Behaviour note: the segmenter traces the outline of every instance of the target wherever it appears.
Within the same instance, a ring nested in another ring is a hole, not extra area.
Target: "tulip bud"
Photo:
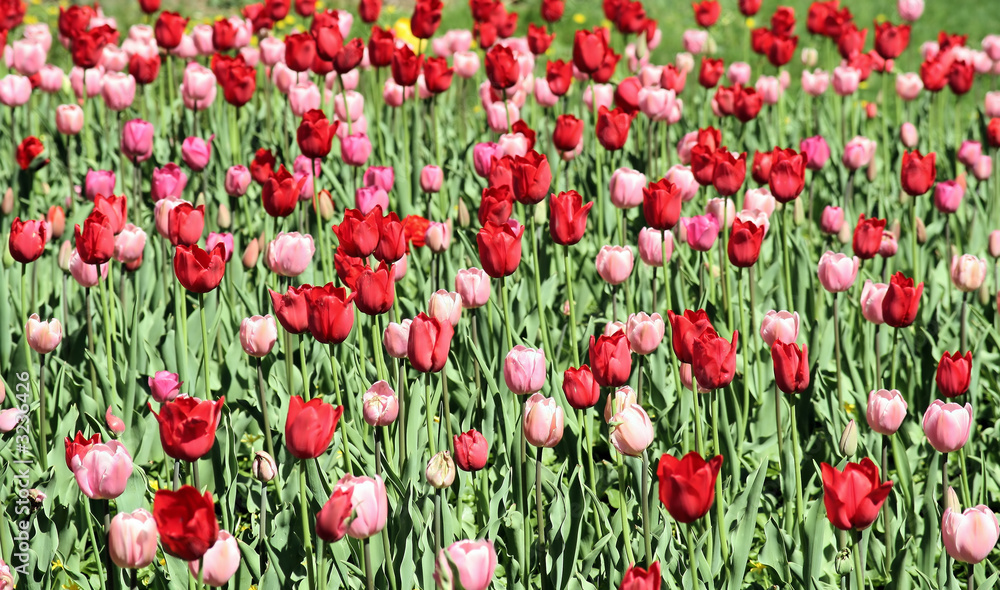
[[[271,455],[264,451],[256,451],[252,466],[252,472],[255,479],[263,483],[267,483],[274,479],[277,473],[277,466],[275,461]]]
[[[846,223],[842,225],[840,230],[837,235],[838,241],[842,244],[846,244],[851,242],[853,234],[853,228]]]
[[[849,549],[845,549],[840,551],[835,558],[835,566],[837,573],[843,576],[853,572],[853,561]]]
[[[990,297],[990,289],[988,284],[989,283],[985,282],[980,285],[980,289],[978,291],[978,297],[980,304],[985,306],[989,303]]]
[[[256,265],[259,254],[259,243],[257,238],[253,238],[247,246],[243,254],[242,259],[243,266],[247,269],[254,267]]]
[[[533,213],[535,222],[540,225],[546,223],[548,216],[549,207],[546,201],[538,202],[534,207],[534,211]]]
[[[68,272],[70,267],[70,261],[72,257],[73,247],[69,240],[65,240],[61,245],[58,256],[58,266],[64,271]]]
[[[324,221],[328,221],[332,219],[334,212],[334,205],[329,191],[325,190],[322,190],[317,198],[317,202],[318,212],[320,216]]]
[[[29,509],[34,512],[41,508],[47,495],[35,488],[28,489]]]
[[[5,215],[9,215],[13,211],[14,203],[14,196],[12,188],[7,188],[3,196],[2,202],[0,202],[0,211]]]
[[[440,489],[448,487],[453,483],[456,475],[456,466],[449,452],[447,451],[441,451],[432,457],[428,463],[426,468],[425,475],[428,483],[435,488]]]
[[[927,239],[927,234],[926,227],[922,218],[917,217],[916,221],[917,241],[920,245],[926,244]]]
[[[231,224],[231,214],[229,209],[224,203],[219,205],[217,216],[217,225],[222,229],[226,229],[230,228]]]
[[[949,486],[944,494],[942,511],[946,510],[950,508],[954,511],[960,513],[961,511],[961,505],[958,497],[953,487]]]
[[[465,202],[465,200],[460,198],[458,205],[458,222],[460,227],[468,227],[471,221],[471,218],[469,210]]]
[[[14,263],[14,259],[10,253],[10,248],[3,248],[2,258],[3,266],[8,269],[12,267]],[[0,241],[4,242],[8,242],[9,235]]]
[[[852,419],[845,428],[839,442],[839,449],[842,455],[849,458],[856,454],[858,446],[858,433],[855,421]]]
[[[803,203],[803,199],[795,199],[793,205],[793,217],[795,225],[799,225],[804,222],[805,216],[805,212]]]
[[[990,256],[996,258],[1000,258],[1000,230],[993,230],[989,236],[989,252]]]
[[[878,172],[878,166],[877,161],[878,159],[877,150],[873,153],[871,160],[870,160],[866,169],[867,178],[869,182],[873,182],[876,180]]]

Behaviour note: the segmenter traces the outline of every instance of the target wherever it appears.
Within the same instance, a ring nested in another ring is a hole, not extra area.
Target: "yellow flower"
[[[868,84],[867,81],[861,81],[859,84],[859,88],[862,89],[866,89],[868,88]]]
[[[149,485],[150,489],[154,491],[154,492],[159,490],[159,484],[157,480],[154,480],[150,479],[149,481]]]
[[[33,15],[25,15],[23,19],[24,24],[30,25],[32,24],[36,24],[39,22],[37,17]]]
[[[843,406],[846,413],[851,414],[855,413],[855,405],[851,403],[847,402],[844,402]]]
[[[887,21],[887,16],[884,14],[878,14],[875,18],[875,22],[880,24]]]
[[[601,23],[600,23],[602,27],[604,27],[610,30],[612,30],[614,26],[614,23],[607,19],[602,19]]]
[[[72,582],[68,583],[70,584],[64,584],[63,583],[62,588],[69,590],[80,590],[80,588],[76,583]]]
[[[397,39],[399,39],[406,43],[412,47],[416,48],[419,42],[419,41],[413,34],[410,27],[410,21],[409,17],[401,17],[393,26],[393,30]]]
[[[577,13],[572,16],[573,21],[577,24],[582,24],[586,22],[586,16],[581,13]]]
[[[746,26],[749,28],[753,29],[755,26],[755,19],[751,17],[750,17],[746,19]]]
[[[64,567],[63,564],[60,559],[56,558],[58,559],[53,560],[51,566],[52,570],[61,569]]]
[[[54,16],[59,14],[59,7],[55,6],[51,6],[46,9],[46,13],[51,16]]]
[[[39,5],[41,4],[41,0],[31,0],[31,4],[34,5]]]
[[[764,563],[756,562],[751,562],[751,571],[755,573],[762,573],[765,569]]]

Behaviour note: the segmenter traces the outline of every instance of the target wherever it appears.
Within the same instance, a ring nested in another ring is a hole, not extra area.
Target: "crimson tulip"
[[[488,458],[489,446],[484,436],[474,429],[452,436],[455,450],[454,457],[455,462],[460,469],[467,472],[474,472],[483,469],[486,465]]]
[[[388,312],[392,307],[394,301],[395,287],[394,272],[391,265],[381,262],[376,270],[366,266],[355,280],[355,285],[354,289],[356,294],[355,303],[360,311],[366,315],[375,316]]]
[[[714,171],[712,183],[718,193],[726,197],[731,196],[738,192],[744,183],[746,172],[746,152],[740,153],[738,157],[723,148],[716,151]]]
[[[924,288],[923,282],[914,287],[914,279],[904,276],[901,272],[897,272],[891,279],[882,302],[882,312],[884,323],[895,328],[907,327],[912,324],[918,311],[920,298]]]
[[[622,149],[627,140],[632,117],[621,108],[616,108],[609,111],[605,106],[601,105],[598,110],[598,116],[595,130],[598,141],[606,150],[614,151]]]
[[[442,4],[441,0],[417,0],[415,5],[413,14],[410,20],[410,28],[413,35],[419,39],[428,39],[432,37],[440,24],[441,20]]]
[[[904,151],[901,172],[901,185],[904,191],[913,197],[925,194],[934,184],[936,177],[935,153],[930,153],[924,156],[917,149],[911,152]]]
[[[547,157],[532,150],[523,155],[514,157],[511,168],[513,195],[515,200],[525,205],[534,205],[544,200],[548,193],[552,178],[551,170]]]
[[[963,355],[957,351],[952,354],[944,352],[940,360],[936,371],[935,380],[938,388],[945,397],[952,398],[967,393],[970,385],[972,370],[972,351],[967,352]]]
[[[216,433],[225,399],[221,398],[217,401],[195,399],[184,394],[172,400],[161,404],[159,415],[149,406],[159,425],[160,440],[165,454],[175,459],[191,462],[195,461],[206,455],[214,446]]]
[[[571,407],[581,410],[593,407],[599,401],[600,393],[600,386],[595,379],[589,365],[584,364],[577,368],[569,367],[564,372],[562,388],[567,400]]]
[[[758,259],[763,238],[765,234],[765,227],[757,225],[751,221],[744,221],[738,218],[733,223],[731,235],[727,245],[727,252],[729,260],[735,267],[748,268],[754,265]]]
[[[285,425],[285,445],[291,455],[300,459],[314,459],[323,454],[330,445],[338,422],[343,412],[343,406],[335,407],[319,398],[314,398],[306,402],[298,395],[291,397]]]
[[[591,336],[589,347],[589,356],[591,371],[595,380],[600,386],[609,387],[618,387],[627,383],[630,375],[632,362],[631,351],[628,340],[624,331],[619,331],[609,336],[603,335],[598,338]]]
[[[374,252],[380,240],[380,227],[382,219],[381,205],[377,205],[365,215],[359,209],[350,209],[345,211],[343,221],[333,228],[339,240],[338,250],[342,250],[347,255],[360,258],[365,258]]]
[[[682,197],[680,189],[665,178],[643,187],[643,215],[647,225],[661,231],[670,229],[676,225],[680,217],[682,201]]]
[[[206,490],[203,494],[191,486],[185,485],[174,491],[167,489],[158,489],[154,497],[153,512],[156,528],[164,553],[186,561],[196,561],[202,558],[216,543],[219,533],[219,526],[215,514],[215,507],[211,492]]]
[[[482,267],[487,274],[494,278],[500,278],[512,275],[520,263],[522,246],[521,239],[525,228],[513,219],[503,224],[486,223],[479,231],[477,235],[478,250]]]
[[[716,333],[704,309],[694,310],[685,310],[681,316],[670,310],[667,311],[669,323],[671,327],[672,347],[676,356],[681,363],[692,364],[694,341],[706,333],[715,335]]]
[[[552,139],[555,148],[561,152],[572,152],[581,143],[584,125],[583,121],[570,114],[567,114],[558,116],[554,127]]]
[[[593,201],[583,204],[581,195],[575,189],[553,196],[550,200],[550,235],[555,243],[568,246],[578,243],[582,239],[586,229],[588,214],[593,205]]]
[[[114,254],[114,232],[109,218],[96,207],[85,220],[82,229],[80,225],[75,226],[75,246],[82,261],[87,264],[97,265],[107,263]]]
[[[785,203],[791,202],[799,196],[804,189],[805,177],[805,158],[791,149],[774,150],[768,181],[769,187],[772,194],[778,202]]]
[[[722,337],[712,333],[704,333],[693,342],[692,349],[692,370],[699,386],[709,390],[719,389],[730,384],[735,376],[737,347],[738,341],[738,331],[734,331],[731,343]]]
[[[293,334],[302,334],[308,330],[308,310],[306,295],[312,288],[309,284],[300,286],[289,286],[285,293],[278,293],[268,288],[275,315],[284,330]]]
[[[499,90],[505,90],[515,85],[520,77],[520,70],[519,65],[512,52],[508,47],[501,45],[494,45],[485,55],[485,70],[492,87]]]
[[[724,63],[722,59],[715,59],[707,57],[703,57],[701,61],[698,80],[700,85],[706,89],[715,87],[723,74],[725,69]]]
[[[441,371],[446,363],[454,333],[454,329],[449,321],[431,317],[421,311],[412,321],[408,335],[407,348],[407,357],[415,370],[425,373]]]
[[[866,219],[864,214],[861,214],[853,235],[852,245],[854,254],[859,258],[863,260],[874,258],[878,254],[887,220],[883,219],[870,218]]]
[[[776,386],[783,392],[787,394],[803,393],[808,388],[810,379],[808,355],[808,348],[805,344],[800,347],[794,343],[785,343],[776,339],[771,349],[771,353]]]
[[[183,202],[169,210],[168,218],[168,236],[172,245],[192,245],[198,243],[201,239],[204,227],[204,205],[194,206],[188,202]]]
[[[707,514],[714,501],[716,479],[723,463],[723,457],[719,454],[706,462],[699,453],[691,451],[680,459],[668,454],[662,455],[657,468],[657,475],[659,483],[659,497],[664,506],[673,519],[679,522],[688,524],[694,522]]]
[[[313,287],[305,293],[307,305],[309,331],[316,340],[324,344],[338,343],[345,341],[354,325],[354,305],[355,293],[348,294],[343,287],[335,287],[332,282],[322,287]]]
[[[325,158],[332,149],[332,141],[341,122],[335,121],[331,124],[322,110],[312,109],[305,113],[298,127],[296,137],[300,150],[304,156],[313,160]]]
[[[824,500],[828,519],[837,528],[843,530],[863,530],[875,522],[881,507],[891,491],[893,481],[880,482],[878,467],[866,456],[858,463],[847,463],[843,472],[824,462],[821,466]]]
[[[173,269],[178,280],[185,289],[194,293],[206,293],[212,291],[220,284],[225,272],[226,252],[224,244],[219,243],[211,251],[207,252],[195,244],[189,245],[180,245],[176,248],[173,261]]]
[[[17,216],[11,224],[11,229],[8,242],[8,249],[11,256],[14,260],[23,264],[27,264],[36,260],[42,255],[50,234],[50,226],[46,221],[28,220],[23,221]]]

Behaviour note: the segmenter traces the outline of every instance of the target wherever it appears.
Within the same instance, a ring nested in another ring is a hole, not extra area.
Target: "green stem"
[[[88,536],[95,555],[94,561],[96,565],[101,590],[105,590],[106,586],[105,580],[106,580],[101,556],[94,532],[93,517],[91,510],[89,498],[84,497],[81,502],[84,504],[85,516],[87,523]]]
[[[580,364],[578,345],[576,337],[576,313],[573,292],[573,276],[571,270],[571,258],[569,250],[569,246],[564,246],[564,258],[566,277],[566,281],[569,309],[570,324],[569,329],[568,340],[570,345],[573,361],[573,366],[578,368]],[[555,351],[549,351],[549,354],[554,354]]]
[[[898,357],[899,328],[894,329],[893,336],[892,359],[892,367],[890,380],[891,384],[891,389],[896,389],[897,367]]]
[[[372,566],[369,543],[367,538],[362,541],[363,546],[364,562],[366,578],[366,586],[367,590],[374,590],[374,572]]]
[[[841,412],[844,412],[844,401],[842,384],[840,331],[839,322],[839,312],[838,297],[839,293],[834,292],[833,313],[834,332],[835,344],[835,350],[836,376],[838,400],[838,409],[833,417],[835,425],[839,425]]]
[[[641,508],[642,510],[644,546],[647,568],[652,565],[654,558],[651,540],[651,532],[652,524],[649,509],[649,462],[647,453],[644,449],[642,456]]]
[[[691,390],[693,395],[694,418],[695,426],[695,437],[696,451],[704,457],[704,446],[703,442],[700,406],[700,398],[698,392],[697,379],[694,374],[692,366]]]
[[[505,278],[501,276],[501,295],[502,309],[504,317],[504,325],[506,337],[507,348],[509,352],[513,347],[513,342],[509,318],[508,305],[508,296]]]
[[[728,548],[726,538],[726,529],[724,521],[724,499],[722,485],[722,479],[717,476],[715,484],[716,497],[715,500],[717,522],[719,529],[719,539],[722,558],[724,562],[728,559]],[[723,455],[719,440],[719,427],[718,423],[720,390],[715,390],[710,393],[712,400],[713,452],[717,455]]]
[[[541,271],[538,253],[536,223],[534,214],[529,210],[527,213],[529,217],[530,231],[530,237],[532,249],[532,260],[534,264],[533,274],[536,304],[539,320],[539,329],[542,335],[542,340],[546,352],[554,357],[555,352],[552,348],[549,339],[549,335],[543,307],[543,303],[541,293],[541,282],[540,275]]]
[[[802,469],[801,451],[797,423],[797,412],[800,401],[800,396],[792,396],[793,401],[790,405],[790,427],[793,447],[795,470],[796,494],[796,514],[795,523],[801,522],[804,517],[803,486],[801,469]]]
[[[790,265],[790,250],[788,240],[788,232],[789,216],[787,212],[791,205],[784,205],[780,221],[780,228],[782,243],[782,259],[784,280],[785,294],[788,312],[794,311],[794,305],[792,291]]]
[[[628,563],[635,563],[631,542],[631,534],[628,516],[625,481],[626,471],[622,455],[618,452],[617,457],[618,483],[619,485],[620,503],[619,510],[624,538],[625,550]]]
[[[310,391],[308,375],[308,368],[306,350],[306,338],[301,338],[298,349],[299,353],[301,370],[303,382],[303,398],[308,401],[310,398]]]
[[[299,461],[299,468],[300,516],[300,520],[304,545],[304,551],[307,569],[308,587],[315,588],[315,574],[313,558],[313,549],[309,524],[309,516],[306,481],[306,468],[304,459]]]
[[[857,590],[863,590],[865,587],[865,575],[863,561],[861,553],[861,541],[862,531],[853,531],[854,541],[854,547],[852,548],[852,552],[855,564],[855,578],[857,582]]]
[[[431,402],[429,379],[429,373],[423,373],[423,379],[426,417],[425,418],[429,449],[432,458],[436,453],[436,442],[433,433],[434,412]]]
[[[745,346],[743,353],[743,377],[742,382],[743,388],[741,417],[740,422],[740,430],[741,436],[739,437],[738,450],[742,450],[743,441],[746,437],[746,429],[749,418],[749,410],[750,402],[749,389],[750,377],[749,364],[752,350],[754,350],[753,346]],[[741,333],[748,336],[747,343],[749,345],[753,340],[751,333],[747,330],[744,308],[745,307],[742,303],[738,305],[739,313],[740,329]],[[738,300],[742,301],[742,295],[744,290],[743,277],[743,272],[741,268],[738,277],[738,290],[739,288]],[[781,439],[779,427],[779,446]],[[779,457],[781,454],[780,445],[779,447]]]
[[[207,324],[205,310],[204,294],[199,293],[199,306],[202,340],[202,351],[203,367],[204,389],[205,399],[210,401],[211,397],[209,378],[210,374],[210,348],[207,335]]]
[[[542,459],[543,447],[536,448],[536,464],[535,485],[536,507],[537,539],[537,552],[540,586],[541,590],[545,590],[546,586],[545,566],[546,560],[546,544],[542,487]]]
[[[783,433],[781,425],[781,397],[777,382],[775,382],[774,391],[775,413],[776,434],[778,447],[778,457],[779,479],[783,480],[783,449],[784,445],[783,440]],[[784,489],[782,485],[782,490]]]
[[[687,548],[689,563],[689,569],[692,579],[692,590],[699,590],[700,587],[698,569],[698,563],[695,550],[696,534],[694,523],[689,523],[686,528],[687,534]]]
[[[111,388],[111,405],[117,407],[117,401],[116,380],[114,374],[114,356],[112,346],[112,330],[110,320],[109,300],[105,281],[101,279],[101,274],[100,265],[95,265],[97,271],[102,303],[103,331],[104,331],[107,360],[107,375],[109,384]]]

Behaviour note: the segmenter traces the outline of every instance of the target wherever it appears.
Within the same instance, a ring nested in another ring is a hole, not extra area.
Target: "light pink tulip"
[[[641,455],[652,442],[654,437],[654,430],[648,413],[637,403],[631,403],[612,416],[609,422],[610,441],[617,450],[624,455],[636,457]]]
[[[793,344],[798,337],[800,320],[797,312],[792,313],[782,310],[783,311],[769,310],[761,321],[760,334],[763,341],[768,347],[772,347],[775,342],[781,342],[787,344]]]
[[[629,315],[625,329],[628,341],[632,351],[640,355],[650,354],[656,350],[662,341],[665,330],[665,324],[660,314],[656,313],[649,315],[644,312]]]
[[[44,64],[39,73],[39,87],[44,93],[53,94],[61,91],[65,77],[64,73],[59,67],[49,64]]]
[[[660,88],[652,88],[642,87],[638,93],[638,99],[640,111],[650,119],[654,121],[664,121],[668,120],[675,106],[676,99],[676,95],[674,91]]]
[[[409,331],[412,319],[405,319],[400,322],[390,322],[384,331],[383,338],[383,343],[389,355],[394,358],[401,359],[407,358],[407,350]]]
[[[156,556],[157,544],[157,528],[153,515],[144,509],[140,508],[130,513],[126,512],[119,512],[110,522],[108,536],[108,549],[112,562],[119,567],[125,569],[140,569],[149,566]]]
[[[687,202],[693,199],[700,187],[697,182],[690,168],[685,165],[673,165],[663,177],[680,190],[681,197],[683,202]]]
[[[564,427],[564,412],[554,398],[546,398],[540,393],[535,393],[525,402],[523,418],[524,435],[528,443],[534,446],[551,448],[557,445],[562,438]]]
[[[315,252],[314,242],[311,235],[297,232],[280,232],[269,244],[267,250],[267,257],[268,267],[278,275],[286,277],[294,277],[300,275],[309,265]]]
[[[862,289],[860,304],[863,316],[867,320],[872,323],[878,325],[884,323],[882,312],[882,303],[888,288],[888,284],[876,283],[867,279]]]
[[[200,577],[206,585],[217,587],[225,586],[239,568],[240,564],[241,554],[238,542],[230,533],[224,530],[220,530],[215,542],[204,555],[201,560],[194,560],[189,562],[189,570],[195,578],[199,578],[199,567],[204,567]]]
[[[546,377],[546,362],[544,350],[528,348],[522,345],[517,345],[507,353],[504,362],[504,380],[510,391],[518,395],[523,395],[535,393],[541,390],[545,383]]]
[[[108,267],[108,263],[100,264],[100,278],[98,276],[98,270],[95,265],[84,263],[80,257],[75,247],[71,253],[69,269],[71,275],[81,287],[90,288],[98,285],[100,279],[107,279]]]
[[[916,128],[911,122],[904,122],[900,129],[900,139],[904,146],[911,149],[917,145],[918,141],[918,133]]]
[[[823,210],[820,222],[820,228],[823,233],[834,235],[839,233],[844,224],[844,213],[842,208],[828,205]]]
[[[39,72],[45,63],[47,57],[47,53],[44,47],[39,43],[31,39],[21,39],[13,42],[13,68],[19,73],[24,76],[32,76]]]
[[[510,101],[498,101],[485,106],[487,122],[491,130],[496,133],[508,132],[508,120],[511,125],[520,119],[520,112],[516,104]]]
[[[708,40],[708,31],[699,29],[688,29],[683,32],[682,39],[684,50],[693,54],[700,54],[704,50]]]
[[[232,233],[225,233],[209,232],[208,236],[206,239],[206,251],[212,251],[216,245],[222,244],[224,249],[224,254],[226,263],[230,261],[234,251],[234,238]]]
[[[348,474],[341,478],[334,487],[334,491],[340,490],[349,493],[353,517],[348,526],[347,534],[351,537],[357,539],[366,539],[376,534],[385,527],[388,511],[385,485],[381,477],[358,477]]]
[[[373,186],[356,188],[355,195],[355,202],[356,208],[360,210],[362,214],[366,215],[370,212],[377,206],[381,207],[381,211],[388,211],[389,201],[387,193],[381,187]]]
[[[660,267],[664,266],[664,238],[666,241],[666,248],[665,252],[668,263],[672,255],[674,244],[673,234],[669,229],[664,232],[648,227],[645,227],[640,230],[638,238],[638,249],[640,258],[646,265],[654,267]]]
[[[104,68],[106,72],[121,72],[128,68],[129,59],[129,55],[121,48],[112,44],[108,44],[103,48],[100,61],[100,65]]]
[[[480,60],[477,53],[467,50],[454,53],[453,58],[453,67],[455,74],[462,78],[469,79],[476,75],[480,67]]]
[[[856,136],[849,141],[845,147],[842,159],[844,165],[851,170],[857,170],[866,166],[870,163],[874,155],[876,144],[873,140],[860,136]]]
[[[706,203],[705,214],[715,218],[721,229],[724,224],[726,228],[731,228],[735,220],[736,214],[735,205],[731,199],[713,198]]]
[[[755,89],[757,93],[761,95],[763,103],[767,105],[776,105],[783,93],[783,89],[778,78],[771,76],[760,76],[755,84]]]
[[[836,67],[833,71],[833,78],[832,83],[835,93],[841,96],[848,96],[856,92],[860,83],[861,72],[854,67],[841,65]]]
[[[973,176],[980,181],[986,181],[992,176],[992,159],[990,156],[983,154],[972,167]]]
[[[208,99],[210,94],[213,94],[216,86],[216,78],[212,70],[193,61],[186,64],[179,92],[192,102],[205,103],[206,107],[210,102]],[[199,103],[199,107],[203,108]]]
[[[147,238],[145,231],[130,223],[125,225],[122,231],[115,237],[114,258],[124,264],[132,263],[142,259],[143,252]]]
[[[763,212],[769,217],[774,212],[776,205],[776,201],[768,187],[761,187],[747,190],[744,196],[743,208],[747,210],[757,210]]]
[[[736,213],[736,219],[737,219],[744,223],[750,222],[759,227],[763,227],[765,236],[767,235],[770,226],[769,218],[766,212],[755,209],[742,209]]]
[[[745,62],[734,62],[729,65],[726,72],[726,76],[730,83],[733,84],[745,85],[749,82],[751,75],[751,66]]]
[[[897,0],[897,9],[901,18],[906,21],[913,22],[919,19],[923,12],[924,8],[924,0]]]
[[[10,107],[20,107],[27,103],[31,94],[31,84],[27,77],[14,74],[9,74],[0,79],[0,104]]]
[[[27,415],[24,411],[18,408],[7,408],[9,409],[0,410],[0,432],[4,433],[8,433],[14,430],[18,425]],[[13,586],[10,587],[12,590]]]
[[[801,79],[803,91],[812,96],[819,96],[825,93],[829,87],[830,81],[829,73],[821,69],[817,69],[812,72],[807,70],[803,70]]]
[[[986,278],[987,272],[987,267],[986,260],[969,254],[965,254],[961,256],[953,256],[951,262],[951,268],[950,273],[952,282],[960,291],[967,292],[977,291]]]
[[[250,356],[262,358],[271,352],[276,341],[277,335],[277,329],[274,317],[269,314],[265,316],[254,316],[242,319],[239,335],[242,348]]]
[[[321,101],[320,91],[316,85],[311,81],[306,80],[295,84],[289,88],[287,95],[290,109],[293,115],[297,118],[303,117],[305,113],[311,110],[319,108]]]
[[[897,74],[896,78],[895,87],[897,95],[905,101],[911,101],[918,97],[924,86],[922,80],[917,73],[910,72]]]
[[[84,495],[91,499],[115,499],[124,492],[128,479],[132,475],[133,465],[132,459],[126,448],[119,441],[110,441],[106,443],[91,445],[83,452],[72,457],[70,467],[79,486]]]
[[[970,167],[974,165],[982,154],[982,145],[979,141],[964,140],[958,150],[957,157],[958,161],[966,166]]]
[[[487,590],[491,583],[498,561],[496,552],[491,541],[487,540],[478,541],[462,540],[440,550],[436,562],[434,578],[440,588],[457,588],[456,579],[464,590]]]
[[[427,165],[421,170],[420,177],[420,182],[421,190],[427,193],[436,193],[440,191],[443,181],[443,172],[440,167],[433,165]]]
[[[488,303],[491,293],[490,278],[484,271],[478,268],[461,269],[457,272],[455,280],[455,291],[460,295],[462,302],[462,307],[468,309],[472,309],[480,307]]]
[[[82,129],[84,122],[84,113],[81,107],[75,104],[66,104],[57,106],[55,115],[56,127],[59,133],[66,135],[77,135]]]
[[[40,354],[46,354],[52,352],[59,344],[62,338],[62,325],[58,319],[54,319],[46,321],[41,321],[37,313],[31,315],[26,323],[25,330],[29,346],[36,352]]]
[[[52,33],[47,23],[26,24],[24,25],[23,34],[24,39],[33,41],[39,43],[45,53],[49,52],[52,44]]]
[[[691,161],[691,151],[693,147],[697,145],[698,135],[697,130],[687,133],[678,140],[676,149],[681,165],[686,166],[690,165]]]
[[[944,512],[941,525],[943,542],[948,555],[957,561],[970,564],[980,563],[987,557],[996,545],[1000,534],[1000,525],[996,516],[990,508],[984,505],[978,505],[959,513],[949,506]]]
[[[73,67],[69,75],[71,86],[77,99],[83,98],[85,92],[87,98],[94,98],[100,94],[103,81],[104,70],[101,66],[88,69],[85,74],[81,68],[77,67]]]
[[[366,423],[373,427],[382,426],[387,426],[396,420],[399,410],[398,400],[394,391],[386,381],[381,380],[372,384],[370,388],[364,393],[362,401],[363,409],[363,417]]]
[[[818,275],[821,285],[828,291],[834,293],[846,291],[853,285],[856,279],[860,264],[860,260],[856,257],[849,257],[841,253],[835,253],[827,250],[822,256],[818,265]]]
[[[460,294],[456,292],[449,292],[442,289],[432,294],[429,300],[427,308],[427,314],[439,320],[449,322],[452,326],[456,326],[461,318],[462,306],[462,298]]]
[[[124,124],[121,134],[121,148],[125,156],[134,162],[141,162],[147,160],[152,154],[154,129],[152,124],[141,119],[133,119]]]
[[[522,157],[528,152],[528,138],[521,133],[505,133],[498,138],[497,143],[503,156]]]
[[[283,40],[278,37],[267,36],[260,40],[259,45],[261,61],[267,66],[274,66],[284,60],[285,46]]]
[[[956,212],[961,204],[964,194],[964,189],[961,183],[954,180],[950,180],[937,183],[935,187],[933,201],[935,207],[941,212],[947,214]]]
[[[642,189],[647,183],[646,175],[638,171],[623,167],[615,170],[610,179],[609,186],[609,194],[612,204],[619,209],[629,209],[642,205],[643,197]]]
[[[964,407],[955,403],[946,403],[941,400],[934,400],[925,413],[922,422],[923,429],[928,441],[938,452],[947,453],[956,451],[963,447],[968,440],[973,420],[973,410],[971,404],[967,403]]]
[[[587,109],[597,112],[601,105],[611,109],[614,98],[615,87],[610,84],[595,84],[591,86],[589,84],[583,95],[583,101]],[[596,101],[593,99],[596,94]]]
[[[882,389],[871,391],[868,397],[866,412],[866,418],[871,430],[883,435],[892,435],[898,430],[906,415],[907,409],[907,403],[898,390],[891,390]]]
[[[618,285],[625,281],[632,272],[634,260],[632,251],[630,247],[604,245],[598,253],[595,262],[598,273],[604,281],[612,285]]]

